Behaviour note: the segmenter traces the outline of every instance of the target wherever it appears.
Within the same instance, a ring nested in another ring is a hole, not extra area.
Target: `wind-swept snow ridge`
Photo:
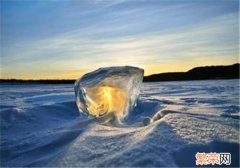
[[[139,90],[143,80],[144,70],[136,67],[125,66],[117,67],[111,67],[101,68],[94,71],[86,74],[75,82],[75,91],[76,101],[79,111],[91,116],[96,117],[100,117],[107,116],[118,121],[122,119],[128,115],[129,111],[131,111],[135,105],[137,99],[139,94]]]

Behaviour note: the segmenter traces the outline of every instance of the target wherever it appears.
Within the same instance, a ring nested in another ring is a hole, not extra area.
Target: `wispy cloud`
[[[91,11],[91,7],[86,13],[81,13],[84,17],[100,10],[106,11],[108,13],[102,13],[100,18],[105,18],[106,20],[97,21],[91,24],[87,24],[83,27],[67,31],[57,34],[35,40],[28,40],[17,43],[13,43],[12,46],[8,46],[3,49],[2,64],[2,72],[6,74],[13,74],[13,76],[30,74],[35,71],[37,75],[50,72],[53,74],[62,74],[61,77],[65,75],[70,74],[77,76],[81,75],[83,72],[104,66],[123,65],[134,65],[146,68],[147,73],[153,73],[150,66],[162,66],[168,67],[169,64],[178,66],[185,65],[185,69],[198,64],[207,64],[232,63],[238,59],[238,12],[228,12],[194,23],[179,24],[175,29],[168,25],[162,25],[158,23],[168,23],[176,24],[168,12],[173,12],[176,16],[175,10],[183,10],[193,4],[174,4],[166,5],[160,8],[154,8],[154,6],[149,6],[129,7],[123,10],[124,1],[119,1],[116,3],[103,3],[91,1],[92,5],[101,5],[101,9]],[[181,20],[184,16],[188,18],[191,12],[177,18]],[[165,19],[164,21],[158,20],[164,17],[169,17],[169,22]],[[156,25],[157,28],[148,27]],[[161,71],[169,71],[167,68]],[[17,72],[20,68],[22,72]]]

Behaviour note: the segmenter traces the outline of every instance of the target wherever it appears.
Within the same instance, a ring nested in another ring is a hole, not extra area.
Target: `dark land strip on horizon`
[[[229,79],[239,79],[240,73],[240,64],[236,62],[236,64],[224,66],[223,65],[215,66],[205,66],[192,68],[192,69],[186,72],[171,72],[155,74],[147,76],[144,76],[143,82],[153,82],[174,81],[181,81],[196,80],[200,80]],[[75,81],[75,79],[56,79],[58,80],[52,79],[43,79],[35,80],[15,79],[0,79],[0,83],[3,84],[73,84]]]

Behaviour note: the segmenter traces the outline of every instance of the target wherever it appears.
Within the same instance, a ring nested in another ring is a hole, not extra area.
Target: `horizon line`
[[[177,71],[167,72],[163,72],[151,74],[146,76],[144,74],[144,77],[146,77],[158,74],[176,73],[185,73],[195,68],[206,67],[210,67],[225,66],[231,66],[236,64],[240,64],[239,62],[235,63],[226,65],[206,65],[193,67],[190,69],[186,71]],[[16,80],[31,81],[39,81],[43,80],[42,81],[46,80],[50,81],[53,80],[51,81],[63,80],[61,81],[67,80],[65,81],[75,80],[80,78],[84,75],[81,76],[77,78],[70,78],[66,79],[68,78],[51,79],[28,79],[12,78],[0,78],[0,80]],[[87,71],[86,75],[88,73]]]

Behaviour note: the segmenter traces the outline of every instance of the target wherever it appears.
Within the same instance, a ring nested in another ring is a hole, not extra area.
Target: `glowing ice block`
[[[127,116],[128,112],[134,107],[139,94],[139,90],[143,80],[144,70],[136,67],[126,66],[118,67],[109,67],[97,69],[97,70],[86,74],[76,81],[74,86],[75,91],[76,101],[79,111],[94,117],[98,117],[103,116],[109,113],[113,113],[116,118],[121,119]]]

